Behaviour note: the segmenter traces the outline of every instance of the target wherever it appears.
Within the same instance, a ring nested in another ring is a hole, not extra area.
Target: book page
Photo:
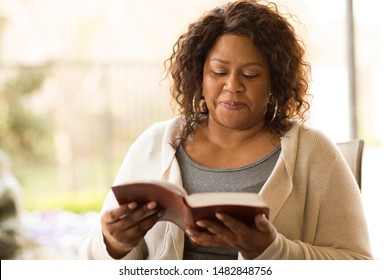
[[[262,207],[265,206],[265,203],[259,195],[255,193],[237,192],[206,192],[202,193],[195,193],[190,195],[186,197],[187,203],[192,207],[199,207],[211,205],[227,205],[225,204],[234,205],[260,206]]]
[[[217,213],[222,213],[227,214],[238,220],[250,225],[254,225],[254,218],[256,215],[264,213],[268,218],[269,214],[269,210],[265,203],[260,196],[254,193],[216,192],[218,193],[198,193],[189,195],[186,199],[191,211],[194,221],[205,219],[214,221],[218,221],[215,215]]]

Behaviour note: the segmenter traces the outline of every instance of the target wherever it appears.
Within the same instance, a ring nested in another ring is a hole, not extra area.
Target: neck
[[[244,129],[233,129],[221,126],[209,119],[204,122],[204,136],[211,142],[223,148],[231,148],[236,146],[240,146],[246,143],[250,143],[250,142],[266,136],[271,136],[270,132],[266,128],[264,122],[261,122],[251,127]]]

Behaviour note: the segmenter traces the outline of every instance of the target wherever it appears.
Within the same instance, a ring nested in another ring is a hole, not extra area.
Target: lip
[[[222,101],[218,103],[223,107],[229,110],[239,110],[245,107],[245,103],[232,101]]]

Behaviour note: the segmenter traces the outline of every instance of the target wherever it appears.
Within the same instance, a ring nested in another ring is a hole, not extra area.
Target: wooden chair
[[[339,148],[350,168],[355,177],[359,187],[359,188],[361,192],[361,182],[362,162],[362,158],[364,145],[364,141],[360,139],[355,139],[349,141],[337,143],[337,145]]]

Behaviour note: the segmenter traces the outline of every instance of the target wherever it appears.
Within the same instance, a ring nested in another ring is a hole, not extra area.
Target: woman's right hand
[[[108,252],[110,256],[116,259],[120,259],[130,252],[133,248],[137,246],[140,241],[145,235],[164,214],[164,210],[157,211],[157,206],[156,202],[151,202],[139,205],[135,202],[121,205],[117,208],[106,212],[102,215],[101,221],[104,240]]]

